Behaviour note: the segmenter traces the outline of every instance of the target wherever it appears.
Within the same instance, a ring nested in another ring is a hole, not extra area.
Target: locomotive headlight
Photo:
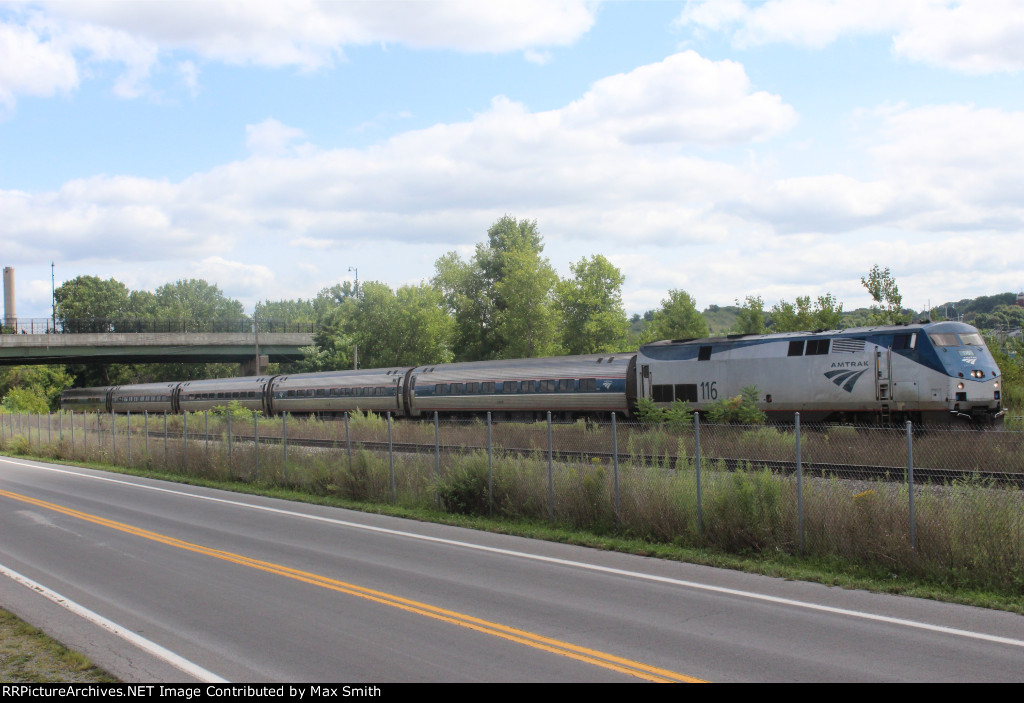
[[[957,388],[958,390],[962,390],[964,388],[964,384],[965,383],[962,382],[958,383]]]
[[[995,383],[994,381],[994,388],[997,389],[998,389],[1000,384],[999,383],[997,380]]]

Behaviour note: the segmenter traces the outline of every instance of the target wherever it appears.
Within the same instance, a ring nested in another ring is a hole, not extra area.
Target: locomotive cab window
[[[805,355],[823,355],[828,354],[830,339],[819,339],[817,340],[808,340]]]
[[[701,346],[699,349],[698,360],[701,361],[710,360],[711,356],[712,348],[709,344],[708,346]]]
[[[933,344],[938,347],[954,347],[959,345],[956,335],[951,333],[937,333],[933,334],[928,334]]]
[[[904,334],[895,336],[893,342],[893,349],[896,350],[911,349],[911,350],[916,348],[916,342],[917,336],[915,332],[914,334]]]
[[[797,340],[789,342],[788,356],[802,356],[804,348],[804,340]]]

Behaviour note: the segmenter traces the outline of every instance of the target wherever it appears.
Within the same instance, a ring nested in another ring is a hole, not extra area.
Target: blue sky
[[[59,282],[83,274],[115,277],[137,290],[188,277],[204,277],[250,307],[258,300],[314,296],[320,288],[358,276],[398,286],[431,278],[434,260],[453,249],[468,257],[490,224],[505,214],[538,221],[552,265],[564,276],[580,258],[602,253],[625,273],[624,300],[630,314],[655,307],[671,288],[686,289],[702,308],[758,294],[768,303],[831,292],[850,309],[869,304],[859,279],[876,263],[892,270],[909,307],[1024,288],[1024,3],[995,0],[831,0],[664,2],[441,2],[0,2],[0,265],[16,267],[19,317],[49,316],[51,260]]]

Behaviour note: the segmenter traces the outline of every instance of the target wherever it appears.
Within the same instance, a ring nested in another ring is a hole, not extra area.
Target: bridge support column
[[[266,368],[269,362],[269,357],[266,355],[259,355],[259,366],[256,365],[256,359],[255,357],[248,359],[240,364],[240,372],[242,376],[260,376]]]

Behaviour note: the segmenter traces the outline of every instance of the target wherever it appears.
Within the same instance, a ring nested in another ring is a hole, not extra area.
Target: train
[[[419,366],[259,376],[70,389],[61,394],[61,408],[84,411],[174,413],[205,411],[232,403],[268,416],[285,413],[336,417],[348,412],[390,413],[400,418],[472,417],[491,412],[495,419],[536,420],[551,412],[555,419],[633,417],[642,398],[664,407],[683,400],[694,411],[706,411],[715,403],[756,387],[759,407],[771,421],[791,422],[797,411],[806,422],[843,422],[859,424],[890,424],[909,420],[919,424],[994,423],[1002,418],[1001,374],[978,329],[964,323],[923,321],[914,324],[656,341],[641,346],[637,351],[543,358],[450,363]]]

